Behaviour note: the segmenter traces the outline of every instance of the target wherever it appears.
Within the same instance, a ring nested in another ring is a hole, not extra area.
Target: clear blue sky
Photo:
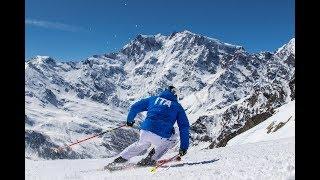
[[[27,59],[36,55],[47,55],[63,61],[67,61],[71,60],[75,61],[82,60],[95,54],[102,54],[117,51],[138,34],[144,34],[151,35],[159,33],[168,35],[174,31],[188,30],[192,32],[215,38],[225,42],[243,46],[249,52],[271,51],[275,50],[295,36],[295,4],[294,0],[26,0],[25,28],[26,48],[25,53]]]

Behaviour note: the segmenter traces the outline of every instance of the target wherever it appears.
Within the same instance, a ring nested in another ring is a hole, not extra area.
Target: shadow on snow
[[[203,161],[190,163],[186,162],[186,163],[177,164],[169,166],[162,166],[165,167],[179,167],[187,165],[191,166],[194,165],[205,164],[212,163],[219,160],[220,159],[212,159],[214,160]]]

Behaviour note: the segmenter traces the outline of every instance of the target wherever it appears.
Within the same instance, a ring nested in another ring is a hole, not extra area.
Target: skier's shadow
[[[203,161],[190,163],[186,162],[186,163],[177,164],[169,166],[166,167],[179,167],[187,165],[191,166],[192,165],[206,164],[215,162],[219,160],[220,159],[212,159],[214,160]]]

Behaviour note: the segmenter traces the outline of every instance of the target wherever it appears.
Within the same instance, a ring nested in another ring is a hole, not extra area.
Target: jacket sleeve
[[[179,106],[181,107],[179,112],[178,114],[177,123],[179,128],[180,134],[180,149],[187,150],[189,146],[189,129],[190,127],[188,119],[184,110],[182,107],[183,106]]]
[[[148,109],[149,99],[151,98],[147,98],[145,99],[141,99],[141,100],[134,103],[131,107],[127,117],[127,122],[133,122],[135,117],[136,117],[137,114],[143,111],[147,111]]]

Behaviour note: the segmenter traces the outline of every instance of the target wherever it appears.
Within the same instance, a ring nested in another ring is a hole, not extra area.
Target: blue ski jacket
[[[189,146],[189,122],[185,112],[183,108],[177,101],[177,97],[169,90],[165,90],[158,96],[152,96],[134,103],[131,107],[129,113],[127,117],[127,122],[134,122],[134,118],[135,118],[137,114],[143,111],[147,111],[147,115],[144,121],[141,123],[140,128],[154,133],[164,138],[170,138],[172,134],[173,126],[177,120],[180,133],[180,149],[187,150]]]

